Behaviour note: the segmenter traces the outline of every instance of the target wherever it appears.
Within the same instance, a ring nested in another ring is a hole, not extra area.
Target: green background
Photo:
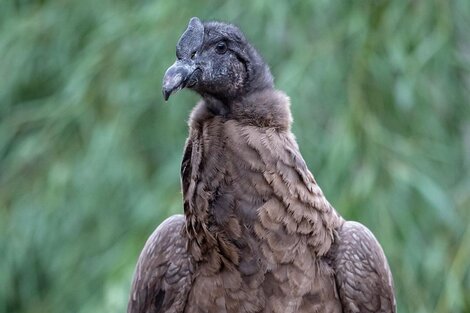
[[[150,1],[68,0],[18,1],[0,0],[0,313],[31,312],[125,312],[135,262],[147,237],[165,217],[182,211],[179,177],[179,165],[187,132],[186,119],[198,96],[185,90],[164,103],[160,92],[163,73],[175,58],[175,45],[191,16],[232,22],[239,25],[271,66],[277,88],[291,96],[294,128],[303,156],[329,200],[345,218],[361,221],[375,233],[386,253],[394,275],[399,312],[470,312],[470,0],[443,1],[324,0],[312,1]]]

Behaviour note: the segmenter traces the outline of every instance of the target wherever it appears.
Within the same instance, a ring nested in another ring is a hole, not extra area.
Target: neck
[[[245,123],[262,127],[268,126],[285,129],[290,129],[290,125],[292,121],[290,110],[290,103],[289,99],[283,92],[275,90],[271,87],[261,89],[252,91],[238,98],[225,98],[208,94],[202,94],[203,99],[197,107],[193,111],[193,116],[202,111],[206,113],[203,116],[209,115],[218,116],[231,119],[235,119]]]
[[[225,116],[229,114],[230,112],[231,101],[227,99],[223,99],[222,97],[218,97],[208,94],[204,95],[203,94],[203,98],[205,106],[208,110],[208,111],[214,115],[221,116]]]
[[[237,93],[242,95],[237,97],[227,94],[213,94],[205,92],[200,92],[203,99],[208,110],[215,115],[226,116],[232,112],[232,105],[235,103],[239,103],[251,98],[256,97],[257,94],[264,93],[265,95],[269,95],[269,93],[275,93],[273,79],[269,67],[263,63],[252,65],[252,70],[247,72],[248,78],[244,85],[250,87],[244,87]],[[263,102],[269,102],[269,96]],[[277,102],[277,99],[273,100]]]
[[[329,204],[306,167],[290,130],[291,119],[288,97],[282,92],[271,89],[251,94],[240,100],[230,103],[230,112],[224,116],[213,113],[207,101],[201,101],[192,112],[189,123],[190,132],[182,164],[182,179],[187,232],[190,244],[190,251],[197,261],[210,263],[214,270],[218,270],[220,266],[229,266],[255,261],[241,259],[241,256],[249,256],[258,255],[256,241],[261,237],[279,234],[270,232],[255,234],[256,227],[263,221],[263,227],[278,229],[284,222],[295,231],[317,234],[311,238],[319,255],[327,251],[331,242],[332,232],[338,221],[335,211]],[[290,234],[280,234],[288,239]],[[299,228],[295,227],[297,222],[301,223]]]

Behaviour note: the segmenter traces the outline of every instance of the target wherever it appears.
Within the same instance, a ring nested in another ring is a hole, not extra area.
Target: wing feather
[[[336,277],[337,287],[344,313],[368,312],[381,313],[396,313],[396,305],[393,286],[392,275],[385,256],[383,250],[374,236],[366,227],[359,223],[349,221],[344,223],[342,227],[338,232],[337,239],[334,244],[330,253],[331,254]]]
[[[187,239],[182,235],[184,228],[185,221],[183,215],[174,215],[163,222],[148,239],[142,251],[138,261],[134,275],[128,307],[127,313],[142,313],[150,312],[155,313],[162,312],[179,313],[183,312],[188,294],[191,287],[194,264],[186,249],[186,243]]]

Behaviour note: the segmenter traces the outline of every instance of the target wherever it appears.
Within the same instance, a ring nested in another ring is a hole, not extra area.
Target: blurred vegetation
[[[176,42],[191,16],[232,22],[240,26],[271,66],[278,88],[291,95],[294,127],[304,157],[332,204],[347,218],[361,221],[374,232],[383,245],[394,273],[399,312],[470,312],[470,4],[469,0],[441,1],[267,1],[189,1],[1,0],[0,9],[0,313],[31,312],[124,312],[134,265],[147,236],[166,216],[182,212],[179,178],[179,164],[186,135],[186,117],[199,97],[185,90],[164,104],[160,85],[164,71],[174,60]]]

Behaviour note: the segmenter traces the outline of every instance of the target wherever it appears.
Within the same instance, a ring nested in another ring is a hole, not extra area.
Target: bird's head
[[[163,95],[166,101],[171,94],[183,88],[188,88],[194,90],[204,98],[216,99],[226,104],[245,96],[255,91],[273,87],[273,79],[268,66],[264,62],[256,50],[249,44],[240,30],[234,25],[218,22],[208,22],[202,23],[198,18],[193,17],[178,42],[176,48],[176,61],[165,73],[163,81]]]

